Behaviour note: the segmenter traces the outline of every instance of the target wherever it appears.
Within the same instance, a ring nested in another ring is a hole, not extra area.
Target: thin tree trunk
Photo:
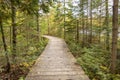
[[[85,23],[84,21],[85,25],[85,39],[84,37],[85,41],[85,45],[87,41],[87,17],[85,17]]]
[[[16,51],[16,43],[17,43],[16,39],[17,33],[16,35],[17,29],[16,24],[15,20],[16,22],[16,10],[14,4],[14,0],[11,0],[11,7],[12,17],[11,15],[12,21],[12,54],[13,52],[12,56],[15,63]]]
[[[37,28],[37,32],[38,42],[40,38],[40,34],[39,21],[39,14],[38,12],[36,16]]]
[[[82,33],[81,35],[82,25],[81,27],[82,23],[82,18],[79,18],[79,34],[80,32],[79,36],[79,40],[81,43],[82,39]],[[79,15],[80,17],[80,14]]]
[[[12,50],[12,26],[10,26],[10,50]]]
[[[100,9],[99,13],[100,11],[100,18],[98,18],[99,20],[99,25],[100,23],[99,30],[99,41],[98,39],[100,45],[101,41],[101,30],[102,24],[101,19],[102,21],[101,12],[102,14],[101,10],[102,12],[101,8],[102,4],[101,3]]]
[[[88,34],[87,36],[88,28],[88,17],[86,20],[86,44],[88,40]]]
[[[8,55],[7,45],[5,39],[3,27],[2,22],[2,18],[0,16],[0,25],[2,37],[3,44],[5,53],[6,60],[7,62],[7,67],[6,65],[7,69],[8,74],[10,71],[10,63]]]
[[[77,23],[76,28],[76,33],[77,31],[76,38],[78,44],[79,42],[79,22],[80,21],[76,20],[76,25]]]
[[[27,21],[26,27],[26,31],[25,29],[26,33],[26,41],[27,45],[26,48],[26,52],[28,52],[29,44],[30,40],[29,36],[30,38],[30,34],[29,31],[30,33],[29,29],[30,31],[30,26],[28,22]],[[27,15],[26,14],[26,16],[27,16]],[[29,19],[29,18],[28,17],[28,19]]]
[[[49,19],[49,15],[47,15],[47,20],[48,24],[47,22],[48,26],[48,35],[50,35],[50,28]]]
[[[90,41],[88,42],[92,43],[92,0],[90,0]]]
[[[81,11],[81,15],[82,21],[81,20],[82,24],[82,47],[84,47],[85,39],[85,27],[84,14],[84,4],[83,6],[84,1],[82,0],[80,2]]]
[[[83,36],[82,41],[82,47],[84,47],[85,43],[85,27],[84,22],[85,24],[84,19],[84,15],[82,18],[82,27],[83,33],[82,31]]]
[[[106,3],[106,19],[105,17],[106,29],[107,34],[106,37],[106,49],[109,50],[110,49],[110,45],[108,44],[110,44],[109,39],[110,35],[109,37],[109,24],[108,17],[109,19],[108,8],[108,0],[106,0],[105,5]]]
[[[112,35],[112,51],[111,60],[112,58],[111,67],[111,72],[114,73],[115,73],[116,64],[117,54],[117,45],[118,31],[118,6],[119,0],[113,0],[113,22]]]
[[[65,26],[65,16],[66,18],[65,13],[65,0],[64,1],[64,40],[66,37]]]
[[[87,21],[86,26],[86,42],[88,42],[88,38],[89,26],[89,0],[88,0],[87,5],[87,19],[86,23]]]

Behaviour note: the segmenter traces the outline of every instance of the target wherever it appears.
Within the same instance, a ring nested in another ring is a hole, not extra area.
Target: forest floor
[[[27,75],[26,80],[89,80],[88,76],[86,75],[85,74],[82,68],[77,64],[76,65],[76,60],[70,52],[64,40],[56,37],[46,36],[45,37],[49,39],[49,42],[47,46],[41,55],[37,60],[35,64],[32,68],[29,74]]]

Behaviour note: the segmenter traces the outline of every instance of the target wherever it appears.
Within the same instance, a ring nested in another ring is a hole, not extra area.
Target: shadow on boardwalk
[[[27,74],[26,80],[89,80],[88,76],[86,75],[85,74],[81,67],[77,65],[75,65],[76,60],[75,59],[71,53],[70,53],[68,48],[67,47],[66,43],[61,39],[56,37],[46,36],[45,37],[49,39],[49,42],[45,49],[41,55],[38,59],[35,64],[32,68],[28,75]]]

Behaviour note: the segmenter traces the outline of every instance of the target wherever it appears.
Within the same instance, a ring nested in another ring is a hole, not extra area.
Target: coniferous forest
[[[67,44],[68,47],[74,56],[77,60],[77,64],[81,66],[87,75],[89,76],[90,80],[120,80],[120,27],[119,29],[120,21],[119,22],[120,14],[119,9],[120,3],[119,5],[119,0],[0,0],[0,80],[25,80],[25,78],[28,73],[44,49],[48,42],[48,39],[44,38],[43,35],[47,35],[54,36],[61,38],[63,38]]]

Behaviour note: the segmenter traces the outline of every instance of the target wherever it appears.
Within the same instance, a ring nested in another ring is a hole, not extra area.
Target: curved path
[[[49,42],[45,49],[41,55],[36,62],[29,74],[27,75],[26,80],[89,80],[88,76],[86,76],[84,72],[80,66],[75,64],[76,61],[72,54],[68,51],[70,50],[68,49],[66,44],[63,39],[57,38],[58,37],[44,36],[49,39]]]

